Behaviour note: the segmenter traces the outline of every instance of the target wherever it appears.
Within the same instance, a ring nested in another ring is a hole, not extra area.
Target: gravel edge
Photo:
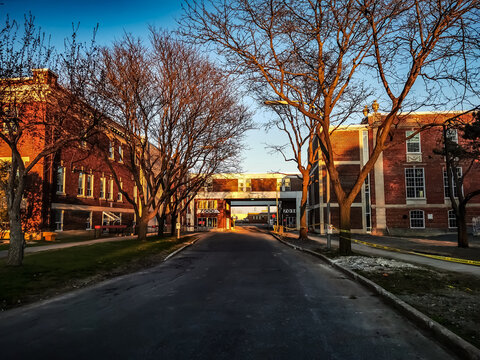
[[[272,236],[282,243],[297,250],[308,253],[319,258],[369,289],[373,291],[384,299],[386,303],[392,306],[402,314],[421,328],[426,330],[432,334],[434,338],[463,359],[474,360],[480,360],[480,350],[476,347],[419,311],[400,299],[396,296],[370,280],[355,272],[337,264],[327,257],[322,254],[290,243],[282,239],[275,234],[271,233]]]

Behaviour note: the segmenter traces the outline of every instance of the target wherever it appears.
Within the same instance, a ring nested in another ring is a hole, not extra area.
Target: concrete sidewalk
[[[471,242],[469,249],[463,249],[456,247],[456,242],[451,241],[451,239],[430,239],[398,237],[388,237],[368,235],[352,234],[353,239],[404,250],[411,250],[421,253],[473,260],[480,260],[480,248],[478,240]],[[442,270],[451,271],[474,275],[480,277],[480,266],[464,264],[442,260],[434,259],[418,255],[408,254],[374,248],[362,244],[352,243],[352,249],[355,253],[367,255],[380,256],[433,267]],[[312,250],[316,247],[325,247],[327,242],[325,236],[314,234],[309,234],[310,241],[305,241],[299,242],[294,240],[298,237],[298,234],[292,232],[283,235],[289,238],[289,242],[295,245],[298,242],[298,245]],[[332,248],[338,248],[338,235],[332,235]]]
[[[70,242],[62,243],[47,245],[43,245],[28,247],[25,248],[24,252],[25,256],[27,254],[59,249],[85,245],[90,245],[99,243],[120,241],[131,240],[136,238],[136,236],[119,236],[115,237],[104,238],[89,240],[74,242]],[[0,258],[6,257],[8,253],[8,250],[0,251]]]

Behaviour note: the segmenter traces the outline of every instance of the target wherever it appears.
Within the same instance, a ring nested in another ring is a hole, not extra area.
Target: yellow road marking
[[[446,261],[471,265],[480,266],[480,261],[469,260],[438,255],[428,254],[417,252],[415,251],[399,249],[391,247],[368,242],[355,239],[351,238],[353,242],[365,245],[371,247],[391,251],[408,254],[410,254]]]

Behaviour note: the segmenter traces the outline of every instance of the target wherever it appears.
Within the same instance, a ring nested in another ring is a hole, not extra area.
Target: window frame
[[[85,181],[85,196],[89,198],[93,198],[94,196],[94,175],[92,174],[86,174]],[[88,186],[89,185],[91,186]]]
[[[101,177],[100,180],[99,197],[101,199],[106,199],[106,179],[105,177]]]
[[[123,163],[123,150],[122,145],[123,144],[119,143],[118,150],[119,155],[119,159],[118,161],[119,163]]]
[[[425,173],[425,169],[422,167],[411,167],[409,168],[405,168],[404,170],[405,182],[405,191],[406,199],[426,199],[426,192]],[[416,170],[421,170],[422,172],[422,180],[423,196],[416,196],[417,192],[416,189],[420,187],[416,185]],[[413,178],[413,185],[408,185],[407,176],[407,174],[408,170],[412,170],[414,175]],[[415,195],[414,197],[409,196],[409,194],[408,189],[413,187],[413,188]]]
[[[447,212],[447,216],[448,226],[449,229],[456,229],[458,228],[457,219],[455,213],[453,209],[449,209]],[[453,221],[455,222],[455,226],[451,226],[451,221]],[[452,214],[453,214],[453,217],[449,216]]]
[[[109,179],[108,182],[108,186],[106,194],[107,198],[105,198],[109,201],[113,201],[114,200],[113,193],[113,184],[114,180],[113,179]]]
[[[455,129],[450,128],[446,129],[446,136],[450,141],[455,143],[458,144],[458,130],[456,129]],[[454,136],[451,136],[452,132],[454,132]],[[450,131],[450,135],[449,133]]]
[[[409,139],[407,139],[407,138],[416,131],[413,130],[408,130],[405,132],[406,144],[406,153],[409,154],[420,154],[422,153],[421,144],[421,139],[420,132],[416,134],[416,135]],[[416,144],[418,143],[418,151],[409,151],[409,145]],[[414,140],[415,139],[418,138],[418,142],[412,140]]]
[[[444,198],[446,199],[450,199],[449,193],[447,169],[443,167],[443,176],[444,194]],[[459,195],[458,189],[454,180],[454,177],[452,173],[452,182],[453,186],[454,198],[458,198],[458,193]],[[462,175],[463,177],[463,168],[461,167],[456,167],[457,175],[461,177]],[[463,183],[460,190],[463,195]]]
[[[123,189],[123,183],[121,180],[120,183],[119,191],[117,193],[117,202],[123,202],[123,195],[121,191],[120,190]]]
[[[115,156],[114,156],[115,151],[114,142],[111,140],[109,140],[108,155],[108,159],[111,160],[115,160]]]
[[[90,211],[88,216],[86,226],[87,224],[86,230],[92,230],[93,228],[93,213],[94,212]]]
[[[410,229],[425,229],[425,211],[423,210],[415,209],[409,211],[409,221]],[[412,224],[412,220],[420,220],[420,218],[412,218],[412,214],[416,212],[422,214],[422,218],[421,218],[423,226],[413,226]]]
[[[64,166],[59,166],[57,169],[57,175],[56,194],[59,195],[65,195],[65,179],[66,175],[65,168]],[[61,190],[59,190],[59,172],[61,169],[62,177],[61,186]]]
[[[60,209],[55,209],[55,215],[54,219],[55,227],[55,232],[59,232],[63,231],[64,223],[64,210]],[[57,221],[57,213],[60,213],[60,221]],[[58,226],[60,223],[60,229],[59,226]]]
[[[82,171],[81,170],[78,174],[77,193],[77,197],[84,197],[85,195],[85,176],[86,174]]]

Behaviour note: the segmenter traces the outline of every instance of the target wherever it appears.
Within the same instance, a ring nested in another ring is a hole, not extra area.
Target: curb
[[[192,245],[197,241],[199,240],[198,238],[193,240],[192,241],[187,243],[178,249],[168,255],[163,261],[164,262],[168,260],[176,255],[182,251],[186,248]]]
[[[378,244],[374,243],[367,242],[362,240],[354,239],[352,238],[351,240],[356,243],[370,247],[390,251],[407,254],[411,254],[435,259],[440,260],[464,264],[476,266],[480,266],[480,261],[471,260],[458,258],[430,253],[424,253],[415,251],[400,249]]]
[[[385,302],[391,305],[403,315],[423,329],[429,331],[435,339],[443,344],[451,350],[462,359],[476,360],[480,360],[480,349],[471,344],[446,328],[411,306],[396,296],[370,280],[352,271],[337,264],[327,257],[320,253],[291,244],[272,233],[270,234],[282,243],[294,249],[308,253],[321,259],[327,263],[382,297]]]

